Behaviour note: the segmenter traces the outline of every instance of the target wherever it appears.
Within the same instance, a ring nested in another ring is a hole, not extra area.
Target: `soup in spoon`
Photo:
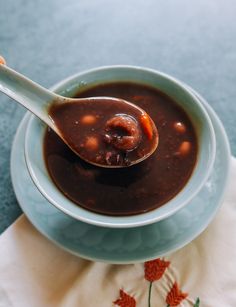
[[[71,149],[87,162],[104,167],[126,167],[140,162],[145,159],[153,153],[157,147],[158,143],[158,133],[155,125],[147,113],[140,108],[122,99],[118,99],[105,97],[97,97],[84,100],[82,99],[64,103],[55,103],[50,106],[49,114],[59,131],[62,138],[66,140]]]

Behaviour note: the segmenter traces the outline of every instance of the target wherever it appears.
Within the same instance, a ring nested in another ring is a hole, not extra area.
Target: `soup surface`
[[[121,98],[136,104],[148,113],[158,129],[159,137],[159,144],[157,149],[151,156],[141,163],[126,168],[112,169],[105,169],[86,163],[70,150],[52,130],[48,128],[45,135],[44,144],[44,152],[45,160],[49,174],[57,187],[67,197],[80,206],[92,211],[103,214],[117,216],[140,214],[154,209],[161,206],[176,195],[184,187],[191,175],[196,164],[198,144],[196,134],[192,124],[186,113],[169,97],[154,88],[144,85],[125,82],[115,82],[117,83],[100,84],[78,93],[76,97],[108,96]]]

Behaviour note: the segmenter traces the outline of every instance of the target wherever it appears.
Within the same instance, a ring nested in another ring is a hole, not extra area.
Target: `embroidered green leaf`
[[[151,307],[151,294],[152,286],[152,282],[150,282],[149,288],[148,301],[148,307]]]
[[[195,307],[199,307],[200,305],[200,300],[201,299],[197,298],[195,303],[194,306]]]

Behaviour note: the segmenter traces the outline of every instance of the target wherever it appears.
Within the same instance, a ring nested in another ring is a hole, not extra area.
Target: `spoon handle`
[[[51,92],[46,89],[5,65],[0,65],[0,91],[1,91],[18,102],[26,108],[32,112],[47,124],[51,127],[53,124],[48,114],[47,109],[49,104],[53,99],[57,98],[57,95]]]

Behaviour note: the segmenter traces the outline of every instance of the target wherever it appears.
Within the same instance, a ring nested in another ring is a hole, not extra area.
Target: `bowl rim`
[[[25,136],[25,141],[24,152],[26,164],[30,175],[34,183],[42,195],[54,206],[66,214],[78,220],[101,227],[118,228],[129,228],[142,226],[160,221],[172,215],[182,208],[194,198],[203,186],[211,173],[215,159],[216,147],[216,143],[214,129],[212,123],[208,114],[198,97],[194,96],[185,85],[185,84],[170,75],[154,69],[139,66],[125,65],[110,65],[108,66],[102,66],[82,71],[72,75],[62,80],[51,87],[50,90],[57,92],[60,92],[60,88],[87,74],[100,72],[105,70],[124,69],[128,69],[140,71],[144,71],[148,73],[156,74],[160,77],[164,77],[179,87],[189,95],[195,102],[207,120],[207,122],[209,129],[209,133],[212,144],[211,149],[211,160],[209,160],[208,167],[202,176],[202,180],[197,186],[195,190],[183,201],[170,210],[163,213],[162,214],[158,213],[162,207],[166,207],[175,200],[179,193],[162,206],[151,211],[137,215],[125,216],[112,216],[104,215],[90,211],[74,204],[72,201],[66,198],[70,203],[79,208],[77,213],[72,212],[54,200],[45,190],[39,181],[30,160],[28,151],[30,130],[29,128],[32,122],[36,119],[38,120],[36,116],[32,115],[27,125]],[[180,192],[184,191],[196,169],[196,166],[189,180]],[[54,185],[60,194],[65,198],[61,191]],[[99,217],[104,220],[95,219]]]

